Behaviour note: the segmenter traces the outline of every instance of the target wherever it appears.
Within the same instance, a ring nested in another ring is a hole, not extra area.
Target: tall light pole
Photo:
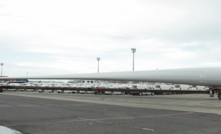
[[[98,64],[98,74],[99,72],[99,64],[100,58],[97,58]]]
[[[2,74],[3,66],[5,64],[2,63],[0,64],[1,66],[1,76],[2,78]]]
[[[134,53],[136,52],[136,48],[131,48],[133,55],[133,72],[134,70]]]

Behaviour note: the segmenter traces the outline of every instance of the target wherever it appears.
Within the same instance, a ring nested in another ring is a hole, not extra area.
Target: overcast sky
[[[25,76],[27,71],[29,76],[40,75],[87,73],[92,73],[97,72],[97,57],[101,57],[100,66],[100,72],[127,71],[132,71],[132,55],[131,48],[136,48],[135,59],[135,70],[165,69],[174,68],[197,67],[221,67],[221,0],[215,0],[141,0],[46,0],[0,0],[0,63],[4,62],[3,75],[10,76]]]

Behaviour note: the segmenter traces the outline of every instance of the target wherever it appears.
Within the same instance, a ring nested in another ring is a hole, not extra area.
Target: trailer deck
[[[221,88],[212,88],[208,90],[166,90],[160,89],[162,90],[146,89],[129,89],[111,88],[85,88],[67,87],[46,87],[28,86],[0,86],[0,92],[3,92],[3,89],[14,89],[18,91],[19,89],[23,89],[25,90],[29,89],[40,90],[44,91],[45,90],[53,90],[51,91],[58,90],[64,90],[62,91],[69,90],[79,90],[92,91],[96,91],[100,92],[105,91],[113,91],[111,92],[118,91],[125,92],[135,94],[139,94],[143,92],[150,92],[156,94],[168,93],[181,94],[209,94],[211,98],[215,96],[213,95],[217,93],[219,99],[221,100]]]

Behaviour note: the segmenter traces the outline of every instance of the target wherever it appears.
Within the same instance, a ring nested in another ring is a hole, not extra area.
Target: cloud
[[[145,70],[159,68],[205,67],[208,66],[221,66],[221,58],[220,54],[221,48],[220,42],[221,30],[220,24],[221,20],[220,16],[221,2],[217,0],[205,1],[207,0],[191,0],[180,1],[170,0],[166,1],[162,0],[114,0],[110,1],[96,0],[92,1],[88,0],[75,1],[67,0],[59,1],[61,0],[38,0],[34,1],[26,0],[7,0],[0,3],[0,61],[5,63],[5,73],[8,75],[22,75],[15,72],[24,72],[29,70],[34,75],[38,75],[72,73],[85,73],[97,71],[97,63],[96,58],[101,56],[100,69],[101,72],[119,71],[128,71],[132,70],[132,57],[131,48],[137,48],[135,55],[135,70]]]

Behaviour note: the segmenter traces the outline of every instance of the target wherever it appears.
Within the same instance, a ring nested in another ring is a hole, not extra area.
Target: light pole
[[[97,58],[98,64],[98,74],[99,72],[99,64],[100,58]]]
[[[133,72],[134,70],[134,53],[136,52],[136,48],[131,48],[133,55]]]
[[[2,78],[2,74],[3,66],[5,64],[2,63],[0,64],[1,66],[1,76]]]

